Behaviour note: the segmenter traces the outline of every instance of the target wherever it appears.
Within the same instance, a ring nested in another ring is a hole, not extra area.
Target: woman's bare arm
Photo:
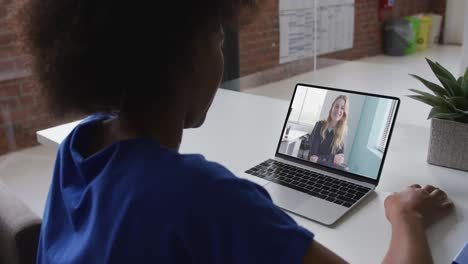
[[[422,188],[418,185],[413,185],[401,192],[390,195],[385,201],[385,213],[392,226],[392,235],[389,249],[383,261],[384,264],[429,264],[433,262],[425,231],[426,228],[441,218],[447,215],[453,208],[453,204],[442,190],[429,185]],[[303,259],[304,264],[315,263],[319,264],[338,263],[347,263],[347,262],[325,247],[314,240]]]

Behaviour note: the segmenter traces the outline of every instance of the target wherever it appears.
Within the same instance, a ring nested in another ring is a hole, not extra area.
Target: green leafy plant
[[[441,85],[429,81],[411,73],[410,75],[418,80],[426,86],[432,93],[425,92],[414,89],[408,89],[417,95],[409,95],[409,97],[429,105],[433,107],[429,114],[428,119],[434,118],[450,120],[464,123],[468,123],[468,68],[466,69],[465,74],[457,79],[445,68],[441,65],[426,58],[426,60],[439,81]]]

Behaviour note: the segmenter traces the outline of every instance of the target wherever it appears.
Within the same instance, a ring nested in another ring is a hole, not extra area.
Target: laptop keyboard
[[[297,190],[311,195],[315,197],[329,201],[346,207],[350,207],[372,189],[324,175],[270,159],[246,171],[245,173],[259,177]]]

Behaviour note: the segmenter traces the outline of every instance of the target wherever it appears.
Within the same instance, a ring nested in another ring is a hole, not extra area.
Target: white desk
[[[379,65],[357,61],[349,61],[332,67],[324,68],[314,72],[310,72],[299,75],[276,82],[267,84],[246,92],[262,95],[272,94],[272,90],[274,90],[275,97],[282,98],[286,100],[290,99],[296,83],[307,83],[329,87],[333,87],[364,92],[381,94],[399,97],[401,100],[399,120],[403,123],[429,127],[429,123],[426,119],[431,108],[427,105],[415,101],[405,95],[414,94],[407,89],[412,88],[419,89],[426,92],[421,83],[407,74],[412,73],[419,74],[426,79],[436,82],[435,76],[425,74],[418,69],[409,68],[402,65]],[[426,66],[424,69],[430,67]]]
[[[337,226],[332,229],[293,215],[297,222],[315,233],[316,239],[326,245],[352,263],[380,263],[387,249],[390,239],[390,227],[384,215],[383,201],[388,192],[397,191],[411,183],[432,184],[439,186],[448,192],[456,204],[457,211],[429,230],[430,243],[436,263],[450,263],[455,254],[468,238],[468,200],[467,187],[468,173],[434,166],[426,164],[427,146],[429,132],[427,128],[397,123],[380,183],[374,196],[368,199],[355,210],[351,211]],[[269,98],[223,90],[219,90],[207,117],[206,122],[200,129],[185,131],[180,152],[185,153],[202,153],[208,159],[221,163],[234,172],[239,173],[260,162],[273,156],[278,142],[288,106],[288,102]],[[72,123],[37,132],[38,142],[56,148],[77,123]]]

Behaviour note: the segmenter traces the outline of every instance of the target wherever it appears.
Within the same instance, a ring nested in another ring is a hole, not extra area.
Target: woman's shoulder
[[[210,161],[206,159],[203,155],[197,154],[191,154],[187,155],[180,155],[178,158],[177,164],[186,171],[200,179],[200,177],[205,180],[215,180],[221,178],[237,178],[232,172],[222,165],[216,162]]]
[[[315,123],[315,127],[319,129],[322,128],[326,121],[324,120],[320,120]]]
[[[237,208],[240,210],[249,210],[255,203],[260,204],[272,204],[271,200],[266,190],[258,184],[239,177],[234,174],[222,165],[215,162],[209,161],[201,157],[188,157],[190,161],[187,168],[191,170],[192,176],[185,191],[190,194],[191,200],[189,203],[191,208],[196,208],[201,211],[211,212],[216,211],[221,214],[226,213],[233,208]]]
[[[257,191],[257,186],[256,184],[241,178],[237,176],[224,166],[216,162],[207,160],[204,156],[197,154],[193,154],[189,155],[181,155],[178,163],[182,171],[187,177],[185,177],[186,185],[195,196],[209,197],[210,199],[217,196],[230,197],[235,196],[241,193],[249,192],[254,190]]]
[[[234,181],[240,179],[224,166],[216,162],[210,161],[200,154],[176,154],[172,153],[172,155],[168,155],[165,159],[157,161],[153,160],[154,163],[158,163],[159,165],[154,172],[156,174],[160,177],[165,177],[164,182],[170,187],[183,186],[188,189],[185,191],[193,191],[193,189],[200,188],[204,186],[212,186],[224,181]]]
[[[167,200],[178,206],[182,212],[186,208],[196,209],[200,211],[221,210],[224,208],[243,207],[239,205],[241,198],[249,202],[255,201],[252,197],[268,197],[267,192],[263,188],[252,182],[238,177],[222,165],[218,163],[207,160],[201,155],[197,154],[190,155],[180,155],[164,176],[165,179],[156,182],[155,188],[148,188],[154,190],[147,195],[153,196],[155,190],[167,193],[166,201]],[[168,194],[166,190],[172,190]]]
[[[159,160],[156,158],[150,159],[146,159],[146,167],[143,163],[131,174],[138,175],[138,177],[129,177],[133,178],[128,185],[128,189],[138,190],[139,196],[142,200],[149,201],[157,201],[164,200],[175,206],[179,207],[182,212],[186,208],[197,208],[204,203],[208,206],[212,205],[212,201],[218,199],[225,199],[225,203],[236,200],[237,194],[244,192],[248,192],[252,190],[251,184],[245,180],[238,177],[222,165],[205,159],[202,155],[196,154],[185,155],[184,153],[177,155],[171,155]]]
[[[127,185],[131,189],[138,189],[145,193],[150,194],[155,190],[174,189],[189,191],[194,187],[214,181],[221,178],[237,178],[228,169],[218,163],[209,161],[199,154],[182,154],[174,150],[166,148],[158,143],[148,139],[138,139],[122,142],[115,147],[112,153],[107,153],[110,161],[105,164],[107,174],[112,176],[114,180],[119,179]],[[119,175],[118,179],[112,175]]]

